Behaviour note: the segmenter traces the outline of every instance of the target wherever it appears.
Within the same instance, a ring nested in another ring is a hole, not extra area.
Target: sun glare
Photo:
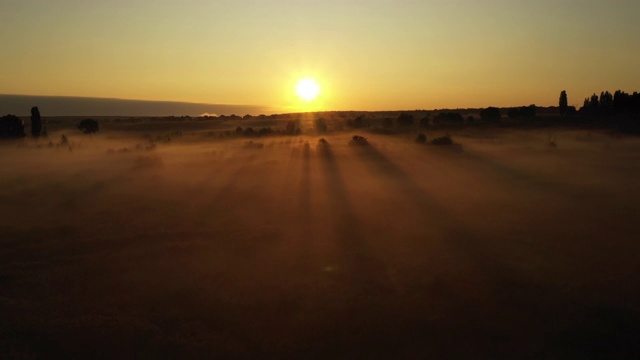
[[[296,94],[302,99],[308,102],[316,98],[320,92],[319,86],[315,80],[310,78],[304,78],[299,81],[296,86]]]

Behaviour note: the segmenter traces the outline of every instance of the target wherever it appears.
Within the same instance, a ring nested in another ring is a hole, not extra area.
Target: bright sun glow
[[[316,98],[320,92],[319,86],[315,80],[310,78],[304,78],[299,81],[296,86],[296,94],[302,99],[308,102]]]

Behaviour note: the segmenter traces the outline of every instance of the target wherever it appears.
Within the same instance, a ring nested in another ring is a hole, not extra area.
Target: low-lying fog
[[[20,356],[125,357],[138,353],[149,357],[292,358],[512,358],[516,357],[579,358],[595,353],[622,357],[639,352],[640,312],[640,140],[584,131],[539,131],[469,130],[451,134],[459,146],[445,147],[416,144],[411,136],[367,136],[370,146],[349,146],[349,132],[326,135],[327,145],[314,136],[278,137],[226,140],[184,135],[168,142],[106,132],[91,136],[70,135],[68,144],[59,144],[59,138],[0,143],[0,200],[3,208],[0,226],[0,353]]]

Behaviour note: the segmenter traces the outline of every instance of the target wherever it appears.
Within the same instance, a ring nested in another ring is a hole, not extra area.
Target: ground
[[[455,131],[453,148],[414,143],[414,135],[366,135],[369,145],[349,146],[350,131],[325,134],[326,146],[314,135],[254,138],[251,144],[240,138],[220,138],[200,129],[158,136],[116,131],[104,125],[97,135],[86,136],[67,130],[69,144],[59,144],[60,132],[51,131],[49,139],[0,143],[0,200],[3,208],[0,226],[0,354],[4,358],[121,358],[136,355],[153,358],[376,358],[547,359],[638,358],[640,351],[640,140],[584,130],[525,130],[483,129]],[[427,138],[443,135],[427,131]]]

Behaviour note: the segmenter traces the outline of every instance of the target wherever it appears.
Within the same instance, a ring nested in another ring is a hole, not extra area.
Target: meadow
[[[638,358],[640,350],[640,139],[597,131],[563,128],[528,129],[476,128],[450,130],[456,145],[447,147],[415,143],[415,133],[384,135],[346,129],[325,134],[277,135],[255,138],[225,136],[238,125],[191,120],[182,122],[102,122],[99,133],[85,136],[62,121],[53,122],[48,138],[0,142],[0,199],[3,209],[0,224],[0,358],[251,358],[386,359],[390,358],[535,359]],[[370,145],[349,145],[354,134],[365,135]],[[428,139],[445,134],[442,130],[425,131]],[[254,119],[255,128],[278,125]]]

